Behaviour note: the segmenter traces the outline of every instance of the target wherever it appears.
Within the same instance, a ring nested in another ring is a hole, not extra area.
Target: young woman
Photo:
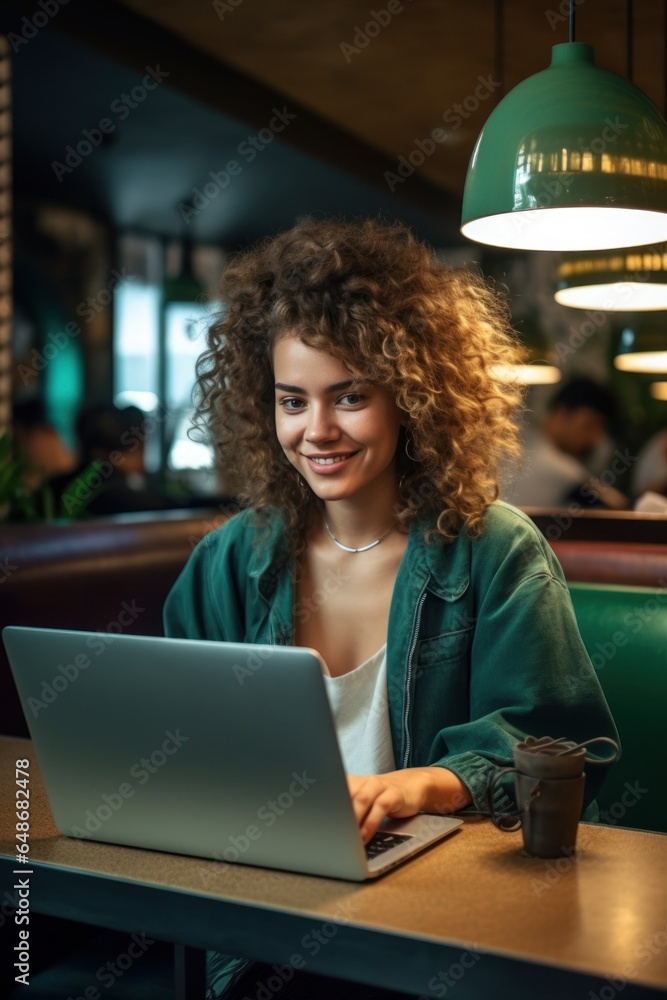
[[[522,512],[498,501],[498,462],[516,452],[519,388],[507,377],[507,367],[522,358],[505,305],[478,275],[445,265],[402,224],[307,221],[238,257],[222,278],[225,315],[210,329],[209,348],[198,364],[198,414],[212,431],[224,472],[237,471],[237,493],[248,506],[199,543],[166,602],[164,618],[167,636],[306,646],[318,649],[328,668],[327,685],[353,803],[364,841],[369,841],[384,818],[486,808],[489,775],[512,762],[512,746],[527,734],[586,738],[617,733],[580,636],[561,568],[541,534]],[[212,953],[211,996],[249,996],[262,968],[256,964],[230,983],[235,961]],[[298,973],[289,988],[313,996],[392,996]],[[593,804],[598,775],[592,768],[585,803]],[[510,808],[507,792],[499,789],[496,806]]]

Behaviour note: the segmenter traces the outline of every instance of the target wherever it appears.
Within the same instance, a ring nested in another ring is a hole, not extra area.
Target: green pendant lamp
[[[521,82],[499,103],[486,122],[474,148],[465,183],[461,231],[468,238],[486,244],[526,250],[578,251],[633,247],[667,241],[667,125],[653,102],[625,77],[596,67],[592,46],[571,41],[553,46],[551,67]],[[574,36],[574,4],[570,4],[570,39]]]
[[[667,246],[660,244],[656,247],[638,247],[611,252],[572,255],[562,262],[558,270],[558,287],[554,297],[560,304],[575,308],[630,312],[667,309]]]
[[[618,350],[614,360],[615,367],[622,371],[640,373],[667,373],[667,312],[657,312],[644,315],[628,324],[622,330]]]

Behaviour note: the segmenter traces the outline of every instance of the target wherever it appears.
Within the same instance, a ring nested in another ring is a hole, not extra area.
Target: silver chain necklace
[[[364,547],[358,548],[348,547],[338,540],[332,533],[325,518],[324,520],[325,526],[331,540],[342,550],[353,553],[357,553],[366,551],[376,546],[394,529],[395,525],[393,524],[388,528],[386,532],[377,539]]]

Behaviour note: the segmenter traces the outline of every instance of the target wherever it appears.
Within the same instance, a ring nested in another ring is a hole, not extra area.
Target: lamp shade
[[[596,250],[637,246],[667,241],[667,124],[648,97],[624,77],[595,66],[592,46],[570,41],[553,47],[551,67],[521,82],[497,105],[481,131],[471,158],[465,183],[461,231],[467,237],[486,244],[528,250]]]
[[[575,308],[630,312],[667,309],[667,247],[662,244],[657,247],[641,247],[596,253],[574,255],[563,261],[558,270],[558,288],[554,297],[560,304]]]
[[[614,366],[621,371],[645,373],[667,373],[667,313],[661,312],[645,316],[634,322],[625,326],[621,331],[618,352],[614,359]]]

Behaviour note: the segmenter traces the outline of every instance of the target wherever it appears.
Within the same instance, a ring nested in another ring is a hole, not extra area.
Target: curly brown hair
[[[207,425],[223,469],[237,471],[236,495],[259,513],[277,507],[283,512],[287,540],[296,556],[303,550],[305,527],[313,510],[322,504],[287,459],[276,436],[272,349],[278,338],[289,333],[343,361],[355,377],[386,386],[408,418],[407,435],[401,427],[397,456],[402,504],[396,510],[397,524],[403,531],[425,506],[437,512],[437,533],[450,540],[463,528],[474,536],[482,533],[485,509],[498,497],[498,464],[501,457],[519,455],[517,411],[523,395],[521,387],[507,375],[506,366],[523,362],[524,353],[512,328],[507,303],[484,278],[466,268],[447,266],[403,224],[368,219],[354,222],[308,219],[232,259],[221,278],[223,312],[208,331],[208,348],[197,361],[196,425]]]

